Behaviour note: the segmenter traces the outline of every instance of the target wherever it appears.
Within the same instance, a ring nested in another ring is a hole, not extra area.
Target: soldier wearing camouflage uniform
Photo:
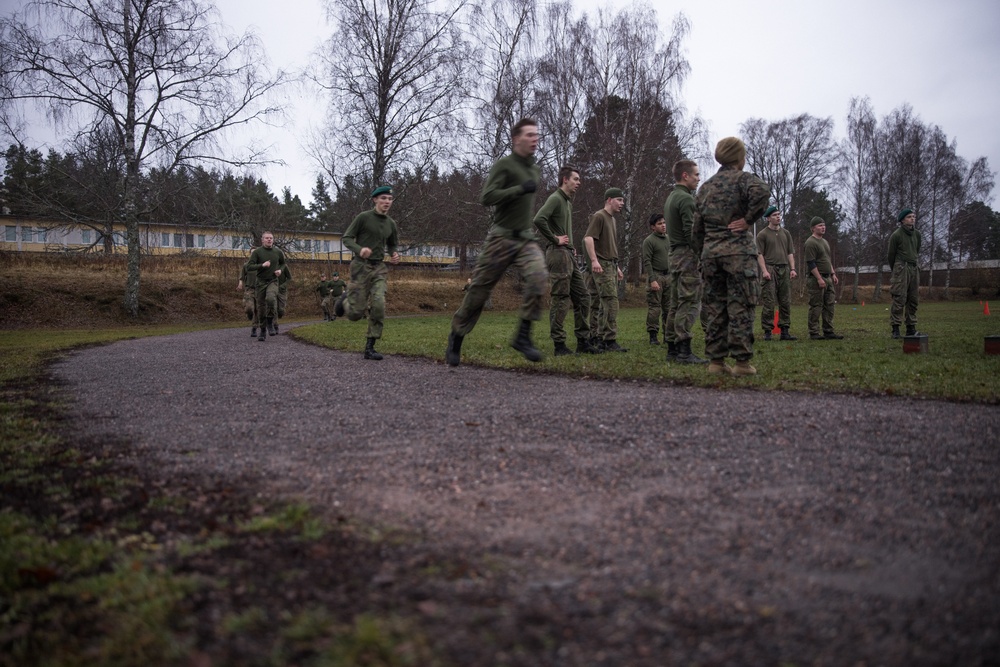
[[[247,317],[252,323],[251,337],[257,337],[257,331],[259,324],[258,313],[256,305],[256,272],[247,271],[247,262],[242,266],[237,289],[243,292],[243,305]]]
[[[646,327],[651,345],[659,345],[658,333],[662,321],[664,340],[668,340],[669,336],[666,323],[669,309],[669,293],[670,267],[669,263],[670,247],[666,232],[666,223],[662,214],[654,213],[649,220],[650,234],[642,241],[641,254],[643,271],[647,277],[646,299],[647,305]]]
[[[726,137],[717,144],[714,157],[723,167],[701,187],[697,199],[691,238],[693,249],[701,257],[704,286],[702,309],[702,322],[706,338],[706,354],[710,360],[708,371],[713,374],[756,375],[756,370],[750,363],[753,353],[753,329],[760,288],[752,226],[746,220],[755,220],[763,214],[770,197],[769,186],[751,173],[744,172],[746,149],[742,141],[734,137]],[[724,363],[728,355],[737,361],[732,369]]]
[[[372,191],[373,208],[357,215],[343,235],[343,245],[352,251],[353,256],[350,266],[350,282],[346,291],[338,297],[334,305],[334,315],[339,316],[347,315],[349,321],[359,321],[368,310],[368,323],[364,360],[382,360],[384,356],[375,350],[375,341],[381,338],[384,325],[386,284],[388,269],[384,261],[388,254],[390,263],[397,264],[400,260],[397,248],[399,243],[397,224],[387,214],[393,203],[392,189],[388,186],[379,186]]]
[[[692,243],[692,232],[696,208],[694,196],[700,182],[700,170],[692,160],[680,160],[673,165],[673,174],[676,185],[666,200],[664,208],[671,251],[670,259],[671,271],[669,306],[666,337],[668,348],[667,360],[691,364],[707,363],[691,351],[691,341],[694,324],[701,308],[702,292],[701,263]]]
[[[258,341],[264,342],[269,331],[274,335],[278,310],[279,279],[286,267],[286,262],[284,254],[280,249],[274,247],[274,237],[270,231],[265,231],[262,235],[262,245],[252,251],[246,266],[248,272],[256,272],[257,280],[255,293],[257,310],[259,321],[259,332]]]
[[[333,305],[338,298],[344,293],[347,287],[347,283],[341,279],[338,272],[334,272],[331,279],[327,283],[327,287],[329,291],[330,313],[330,321],[336,320],[336,316]]]
[[[765,340],[771,340],[775,303],[778,308],[778,324],[780,331],[780,340],[793,341],[798,339],[789,333],[790,324],[791,282],[797,275],[795,268],[792,239],[790,233],[781,226],[781,212],[774,206],[770,206],[763,216],[768,225],[757,234],[758,262],[762,278],[762,299],[761,322]]]
[[[549,197],[534,218],[534,223],[546,244],[545,257],[549,279],[551,299],[550,312],[550,335],[553,341],[555,357],[573,353],[566,345],[566,334],[563,324],[570,307],[574,311],[575,334],[577,341],[577,353],[592,353],[596,351],[590,344],[590,301],[584,278],[575,261],[577,253],[573,243],[572,218],[572,198],[581,183],[579,172],[571,167],[563,167],[559,173],[559,187]]]
[[[834,331],[833,324],[836,299],[835,292],[835,285],[839,284],[839,279],[833,267],[830,246],[824,237],[826,229],[825,221],[818,216],[811,219],[812,234],[804,243],[804,254],[809,273],[807,284],[809,295],[808,327],[811,340],[840,339],[844,337]]]
[[[540,351],[535,348],[530,335],[532,322],[541,318],[542,301],[548,279],[544,256],[534,234],[532,223],[532,208],[540,172],[534,157],[539,138],[538,127],[534,120],[523,118],[512,129],[513,152],[496,162],[487,178],[481,197],[481,204],[494,207],[494,221],[474,268],[469,288],[460,307],[453,316],[445,355],[446,361],[451,367],[460,365],[462,342],[475,326],[492,291],[509,267],[514,266],[522,278],[522,302],[519,312],[519,326],[511,345],[529,361],[536,362],[542,359]]]
[[[284,317],[287,305],[289,284],[292,279],[292,272],[290,266],[286,265],[285,270],[283,271],[278,280],[277,314],[272,331],[272,335],[276,335],[279,333],[278,320]]]
[[[919,335],[916,329],[919,298],[919,276],[918,259],[922,241],[920,232],[915,229],[916,214],[909,208],[903,208],[896,217],[900,225],[890,237],[888,247],[888,260],[891,271],[891,285],[890,292],[892,299],[890,314],[891,336],[897,340],[900,336],[899,328],[905,314],[906,336]]]
[[[330,307],[331,303],[329,298],[330,290],[327,282],[327,278],[325,274],[321,274],[319,282],[315,290],[318,294],[321,301],[321,307],[324,321],[330,320],[332,313]]]
[[[614,214],[619,212],[624,205],[624,196],[621,189],[612,187],[605,192],[605,206],[591,216],[584,240],[590,262],[591,273],[600,298],[597,338],[602,352],[627,352],[626,348],[619,346],[617,342],[617,317],[619,308],[618,285],[624,276],[618,265],[618,254],[616,232],[616,225]]]

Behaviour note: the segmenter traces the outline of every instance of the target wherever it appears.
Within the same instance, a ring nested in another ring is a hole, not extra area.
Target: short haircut
[[[558,173],[558,186],[562,185],[566,179],[570,178],[573,173],[579,174],[579,169],[576,168],[570,165],[565,166],[561,167]]]
[[[683,159],[674,163],[672,171],[675,183],[679,183],[682,179],[685,172],[690,174],[692,169],[697,166],[694,161],[687,159]]]
[[[537,128],[538,124],[533,118],[523,117],[512,127],[511,137],[516,137],[520,135],[525,127],[532,126]]]
[[[653,213],[650,217],[648,223],[648,227],[652,227],[657,224],[659,220],[664,219],[664,215],[659,213]]]

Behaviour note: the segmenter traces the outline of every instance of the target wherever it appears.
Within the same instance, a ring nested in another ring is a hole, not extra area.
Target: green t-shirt
[[[833,271],[830,247],[827,241],[823,238],[818,238],[812,235],[805,241],[804,248],[805,258],[807,265],[811,262],[815,262],[816,266],[822,276],[830,275]]]
[[[756,238],[758,254],[764,257],[766,265],[787,266],[789,262],[788,258],[792,253],[793,246],[791,235],[784,227],[773,229],[767,226],[758,233]]]
[[[593,238],[595,253],[598,259],[608,261],[617,260],[619,256],[617,246],[615,218],[605,210],[601,209],[594,213],[590,218],[588,227],[585,236]]]

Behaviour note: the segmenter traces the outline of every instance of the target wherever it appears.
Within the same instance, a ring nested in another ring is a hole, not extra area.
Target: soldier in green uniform
[[[648,222],[650,233],[642,242],[641,253],[643,271],[647,277],[646,299],[647,305],[646,327],[651,345],[659,345],[658,333],[662,321],[665,341],[669,338],[666,324],[669,308],[669,288],[670,270],[669,261],[670,247],[666,232],[666,223],[662,214],[653,213]]]
[[[892,299],[890,318],[892,338],[898,339],[900,335],[899,329],[905,313],[906,336],[919,335],[916,328],[917,322],[919,275],[918,261],[921,244],[921,234],[915,227],[916,216],[911,208],[903,208],[896,217],[900,225],[890,236],[888,247],[888,260],[891,271],[891,285],[890,292]]]
[[[811,219],[812,234],[804,243],[804,254],[809,273],[807,281],[809,296],[808,326],[811,340],[842,339],[842,335],[836,333],[833,327],[835,303],[835,285],[839,284],[839,279],[833,267],[830,247],[824,237],[826,229],[825,221],[818,216]]]
[[[582,272],[578,268],[575,260],[577,253],[573,243],[572,216],[572,198],[581,183],[579,171],[571,167],[562,167],[558,173],[559,187],[548,198],[543,206],[536,214],[533,221],[546,244],[545,257],[549,279],[551,299],[550,312],[550,335],[553,341],[555,357],[573,353],[566,345],[565,318],[571,306],[573,310],[578,353],[592,353],[596,350],[590,345],[590,301]]]
[[[273,333],[278,313],[278,305],[279,279],[286,266],[285,254],[278,248],[274,247],[274,238],[272,232],[266,230],[262,235],[262,245],[252,251],[247,263],[247,271],[255,271],[257,276],[256,291],[256,304],[259,320],[259,332],[258,341],[265,341],[269,328]]]
[[[665,202],[664,211],[670,248],[670,265],[671,269],[669,307],[666,323],[667,329],[665,338],[668,346],[667,360],[691,364],[707,363],[691,351],[691,343],[693,328],[701,306],[702,294],[702,280],[700,259],[692,243],[692,231],[696,209],[694,194],[700,182],[700,170],[694,161],[685,159],[676,162],[673,166],[673,176],[676,185]]]
[[[322,274],[315,290],[319,296],[324,321],[330,321],[332,314],[330,308],[330,301],[329,297],[330,291],[327,281],[326,275]]]
[[[343,294],[347,287],[347,283],[341,279],[338,272],[334,272],[331,279],[327,283],[329,294],[328,298],[330,303],[329,309],[330,311],[330,321],[336,320],[336,316],[333,305],[335,301]]]
[[[761,322],[765,340],[771,340],[775,305],[776,301],[779,313],[778,320],[781,340],[794,341],[798,338],[790,334],[791,279],[796,278],[792,238],[789,232],[781,226],[781,213],[776,206],[771,206],[765,211],[764,218],[768,225],[757,234],[757,257],[762,279],[762,299]]]
[[[278,279],[277,315],[272,328],[272,335],[276,335],[279,333],[278,320],[284,317],[286,310],[288,298],[288,291],[292,276],[291,266],[286,263],[286,267],[282,272]]]
[[[243,304],[248,320],[252,321],[251,337],[257,337],[257,331],[259,324],[258,311],[256,305],[256,272],[252,272],[247,270],[248,263],[245,262],[242,267],[237,287],[238,290],[243,292]]]
[[[722,167],[701,188],[697,197],[691,240],[695,254],[701,256],[704,287],[702,322],[706,338],[706,354],[710,360],[708,371],[713,374],[756,375],[756,369],[749,363],[753,356],[753,330],[760,289],[754,240],[750,220],[755,220],[763,214],[770,197],[769,186],[756,176],[744,171],[746,150],[742,141],[735,137],[727,137],[718,142],[714,156]],[[728,355],[737,361],[732,369],[724,363]]]
[[[492,291],[509,267],[514,266],[522,278],[522,302],[519,312],[519,326],[511,345],[529,361],[537,362],[543,359],[530,337],[532,322],[541,318],[542,302],[548,277],[545,265],[545,258],[534,234],[532,223],[532,208],[540,172],[534,157],[539,138],[537,122],[523,117],[512,128],[513,153],[498,160],[491,170],[481,196],[481,205],[494,207],[494,220],[472,274],[472,281],[460,307],[453,316],[445,355],[446,361],[451,367],[460,365],[462,342],[475,326]]]
[[[387,254],[391,264],[399,263],[398,244],[398,231],[395,221],[387,214],[393,203],[392,189],[388,186],[379,186],[372,191],[373,208],[358,215],[344,233],[343,244],[353,252],[350,268],[350,282],[346,291],[335,301],[334,312],[337,317],[346,314],[350,321],[360,321],[368,308],[368,321],[367,338],[364,358],[370,360],[380,360],[384,357],[375,350],[375,341],[382,336],[385,313],[386,280],[389,271],[384,261]]]
[[[617,235],[614,214],[619,212],[624,205],[624,196],[621,189],[613,187],[605,191],[605,206],[591,216],[584,240],[590,262],[591,273],[600,298],[600,306],[597,336],[601,350],[605,352],[627,352],[626,348],[619,346],[617,342],[617,316],[619,308],[618,285],[624,276],[618,265]]]

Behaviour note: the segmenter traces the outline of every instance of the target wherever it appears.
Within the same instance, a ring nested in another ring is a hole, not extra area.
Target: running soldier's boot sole
[[[555,342],[554,347],[554,356],[563,356],[572,355],[573,351],[568,348],[565,343],[560,341],[561,342]]]
[[[375,339],[376,338],[370,337],[367,340],[366,347],[364,353],[364,359],[369,360],[382,360],[383,356],[374,349]]]
[[[541,361],[542,357],[541,353],[533,344],[530,337],[531,320],[521,320],[518,332],[511,344],[512,347],[519,352],[528,360],[534,362]]]
[[[752,376],[757,374],[756,368],[751,365],[749,361],[737,361],[730,373],[734,376]]]
[[[460,365],[461,359],[461,348],[464,337],[451,332],[449,334],[445,357],[446,362],[449,366],[456,367]]]
[[[707,370],[709,374],[718,375],[732,375],[733,373],[732,369],[721,359],[716,360],[710,360]]]
[[[334,303],[334,313],[336,317],[340,317],[344,316],[345,312],[344,305],[343,306],[344,295],[339,296]]]

